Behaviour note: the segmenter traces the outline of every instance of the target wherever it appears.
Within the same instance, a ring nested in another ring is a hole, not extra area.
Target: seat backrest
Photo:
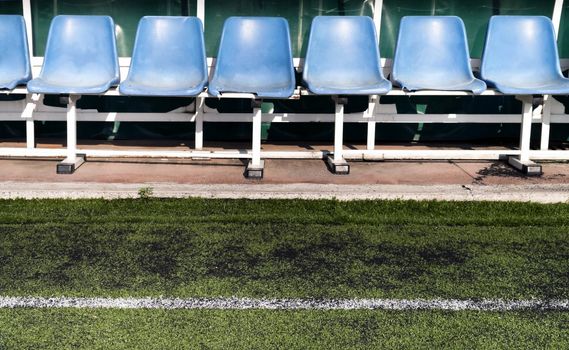
[[[464,22],[457,16],[407,16],[401,19],[399,34],[394,59],[392,75],[393,79],[403,86],[407,81],[424,86],[434,86],[459,84],[474,78],[471,68],[469,51]]]
[[[485,46],[481,64],[481,77],[490,83],[497,82],[519,86],[538,86],[540,81],[546,81],[562,76],[559,60],[553,24],[549,18],[541,16],[493,16],[490,20],[487,33]]]
[[[0,15],[0,89],[12,89],[17,85],[25,83],[31,79],[31,71],[28,44],[27,39],[25,22],[23,17],[18,15]]]
[[[366,81],[374,82],[383,79],[378,42],[375,26],[372,19],[366,16],[316,16],[312,23],[303,74],[304,81],[310,85],[313,81],[316,85],[335,86],[340,86],[344,88],[356,87],[366,83]]]
[[[158,87],[166,87],[179,86],[190,83],[206,83],[208,78],[207,63],[203,34],[203,26],[200,19],[194,17],[148,16],[141,19],[138,27],[128,79],[133,81],[150,83]]]
[[[220,43],[214,75],[210,89],[214,95],[220,92],[249,92],[261,95],[266,93],[287,96],[292,95],[295,85],[294,69],[293,65],[288,22],[284,18],[274,17],[230,17],[225,22]],[[228,90],[241,90],[239,91],[226,91]]]
[[[83,85],[98,84],[110,81],[114,84],[118,84],[120,74],[116,44],[115,27],[112,18],[108,16],[87,16],[59,15],[52,20],[47,42],[44,62],[40,77],[49,83],[74,86],[79,83]]]

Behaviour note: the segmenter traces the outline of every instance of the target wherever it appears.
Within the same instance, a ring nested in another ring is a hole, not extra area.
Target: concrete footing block
[[[248,179],[262,179],[264,175],[264,160],[261,160],[260,165],[253,165],[251,161],[250,160],[245,170],[244,176]]]
[[[331,173],[338,175],[348,175],[350,172],[350,166],[344,158],[340,161],[334,161],[334,157],[327,157],[326,159],[326,163],[328,168]]]
[[[541,176],[543,173],[541,165],[536,163],[532,161],[522,161],[517,157],[508,157],[508,164],[519,171],[528,176]]]
[[[86,160],[86,156],[83,154],[78,154],[75,159],[75,161],[72,161],[67,158],[65,159],[61,162],[57,164],[56,173],[59,174],[73,174]]]

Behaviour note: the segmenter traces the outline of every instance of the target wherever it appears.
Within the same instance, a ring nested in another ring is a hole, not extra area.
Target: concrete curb
[[[76,199],[102,198],[106,199],[137,198],[142,188],[148,196],[163,198],[192,198],[247,199],[335,199],[344,201],[357,200],[429,200],[462,201],[503,201],[549,203],[569,203],[569,184],[537,185],[429,185],[342,185],[320,184],[222,184],[210,185],[159,183],[147,183],[133,184],[80,182],[56,183],[0,182],[0,199],[22,198],[27,199],[44,199],[53,198]]]

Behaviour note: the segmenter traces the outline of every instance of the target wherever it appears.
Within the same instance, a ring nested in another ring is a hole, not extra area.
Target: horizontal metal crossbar
[[[414,91],[407,91],[400,89],[393,89],[384,96],[501,96],[505,95],[495,89],[489,89],[477,95],[467,91],[448,91],[436,90]],[[259,97],[254,94],[244,93],[224,93],[220,98],[258,99]],[[302,96],[321,96],[312,93],[304,88],[297,88],[292,96],[287,99],[298,100]],[[25,95],[32,94],[24,87],[18,87],[13,90],[3,92],[6,94],[21,94]],[[124,96],[126,95],[121,95],[117,87],[112,87],[107,92],[100,94],[96,94],[99,96]],[[212,98],[218,98],[205,91],[196,96],[174,96],[177,97],[189,97]]]
[[[364,112],[345,114],[345,123],[366,123],[372,121],[383,123],[481,123],[485,124],[498,123],[520,123],[520,115],[515,114],[389,114],[378,113],[369,118]],[[180,122],[196,122],[196,113],[173,112],[169,113],[133,113],[111,112],[105,113],[86,110],[77,112],[77,121],[82,122]],[[330,123],[334,122],[334,116],[330,114],[274,113],[262,114],[262,122],[269,123],[291,123],[324,122]],[[203,113],[203,122],[251,122],[251,113]],[[66,114],[64,110],[60,112],[34,112],[33,121],[66,121]],[[4,121],[23,121],[27,118],[17,112],[0,112],[0,119]],[[569,118],[563,115],[552,115],[551,123],[569,123]],[[539,123],[541,118],[533,118],[532,123]]]
[[[451,150],[447,149],[431,150],[349,150],[343,150],[344,157],[349,160],[459,160],[469,160],[478,159],[499,160],[509,156],[516,156],[520,154],[519,150],[508,149],[494,150]],[[249,159],[253,156],[251,150],[240,149],[217,151],[196,150],[178,151],[143,150],[107,150],[78,148],[76,153],[85,155],[89,158],[150,158],[195,159]],[[24,158],[45,157],[61,158],[66,155],[66,149],[36,148],[31,149],[23,148],[0,148],[0,157],[20,157]],[[324,159],[333,153],[332,151],[322,150],[320,151],[261,151],[261,157],[265,159]],[[569,152],[559,151],[560,158],[564,152],[566,158]],[[535,154],[543,156],[543,152],[535,152]]]

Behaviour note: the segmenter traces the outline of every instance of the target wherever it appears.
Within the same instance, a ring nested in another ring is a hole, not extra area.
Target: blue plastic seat
[[[39,77],[28,82],[28,90],[33,93],[56,94],[96,94],[103,93],[120,82],[114,23],[111,17],[105,16],[74,16],[62,15],[54,18],[50,27],[43,66]]]
[[[471,67],[468,45],[464,23],[458,16],[408,16],[401,19],[392,75],[394,80],[404,89],[411,91],[424,90],[469,91],[478,94],[486,90],[486,83],[474,77]]]
[[[141,19],[138,27],[129,74],[126,80],[122,82],[119,88],[121,94],[127,95],[150,96],[195,96],[202,92],[208,80],[207,62],[204,43],[202,22],[197,18],[187,17],[165,17],[148,16]]]
[[[292,56],[288,23],[284,18],[272,17],[230,17],[225,22],[223,30],[213,78],[210,83],[208,90],[211,95],[219,96],[223,93],[253,93],[260,97],[275,98],[288,98],[293,94],[295,86],[295,77]]]
[[[23,17],[18,15],[0,15],[0,89],[5,89],[12,90],[18,85],[27,83],[32,78],[26,31],[25,22]]]
[[[303,79],[305,84],[312,93],[326,95],[362,95],[385,94],[391,90],[391,83],[384,78],[382,71],[377,36],[374,23],[370,17],[364,16],[318,16],[313,19],[303,74]]]
[[[481,77],[504,94],[569,94],[569,79],[564,78],[561,72],[553,24],[549,18],[540,16],[493,16],[490,20],[487,34],[485,47],[481,65]]]

